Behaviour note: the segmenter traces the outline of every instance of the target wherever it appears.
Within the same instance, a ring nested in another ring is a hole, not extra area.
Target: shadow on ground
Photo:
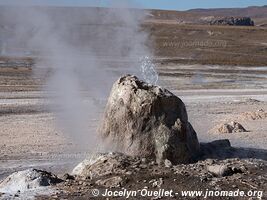
[[[208,143],[201,143],[200,145],[201,151],[200,160],[209,159],[207,158],[214,159],[218,159],[220,160],[232,158],[249,159],[249,158],[256,159],[261,159],[267,161],[267,150],[262,149],[248,148],[236,147],[232,147],[229,140],[225,139],[226,140],[218,140]]]

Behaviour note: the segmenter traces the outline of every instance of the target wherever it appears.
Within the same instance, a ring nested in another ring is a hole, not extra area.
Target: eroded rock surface
[[[167,90],[160,87],[151,85],[141,81],[135,76],[128,75],[121,78],[114,83],[110,96],[107,103],[103,120],[99,128],[99,133],[107,145],[113,150],[125,153],[129,155],[136,156],[154,158],[159,162],[164,162],[165,159],[170,160],[173,164],[190,162],[196,158],[199,150],[199,143],[195,132],[188,120],[187,112],[184,104],[182,100]]]
[[[21,193],[26,192],[29,190],[37,189],[41,187],[47,186],[54,185],[61,182],[61,180],[55,175],[51,173],[45,171],[34,169],[27,169],[29,170],[19,171],[14,173],[9,176],[0,183],[0,193],[3,193],[14,194],[18,192]]]
[[[131,166],[129,165],[135,166],[135,162],[137,158],[135,158],[119,153],[107,153],[105,154],[99,154],[90,159],[86,159],[81,163],[73,170],[73,174],[77,176],[84,177],[92,179],[105,176],[111,174],[121,174],[126,173],[126,168]]]

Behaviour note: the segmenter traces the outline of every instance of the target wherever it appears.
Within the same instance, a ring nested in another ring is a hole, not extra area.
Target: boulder
[[[96,155],[89,159],[85,160],[75,167],[72,173],[74,175],[86,178],[94,179],[95,178],[99,178],[107,175],[114,174],[120,175],[126,173],[126,168],[134,164],[136,158],[131,157],[120,153],[107,153],[105,154],[100,154]]]
[[[111,91],[105,110],[103,120],[99,127],[99,133],[105,144],[109,149],[124,153],[128,155],[151,158],[155,159],[160,163],[167,159],[174,164],[190,162],[196,158],[199,150],[199,143],[196,133],[188,120],[186,108],[182,100],[167,90],[160,87],[145,83],[134,76],[126,75],[115,82]]]

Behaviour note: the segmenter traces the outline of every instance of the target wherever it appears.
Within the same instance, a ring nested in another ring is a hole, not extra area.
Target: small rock
[[[146,163],[147,161],[147,159],[146,158],[142,158],[141,161],[142,163]]]
[[[164,162],[165,166],[165,167],[170,168],[172,167],[172,165],[171,161],[170,161],[167,159],[166,158]]]
[[[106,179],[96,181],[96,184],[102,186],[112,188],[117,187],[121,187],[123,184],[123,180],[122,178],[118,176],[116,176]]]
[[[88,183],[84,182],[82,185],[86,187],[87,185],[88,187]]]
[[[237,185],[232,185],[232,188],[237,188]]]
[[[243,173],[246,171],[244,169],[237,167],[232,167],[231,170],[234,171],[232,172],[236,174],[237,173]]]
[[[139,167],[142,169],[146,169],[147,167],[147,165],[143,164],[142,163]]]
[[[132,175],[134,173],[130,171],[128,171],[124,174],[128,175]]]
[[[205,176],[200,178],[201,182],[205,182],[208,181],[208,178]]]
[[[160,178],[157,180],[154,179],[149,182],[151,183],[152,181],[152,187],[156,188],[154,187],[156,187],[160,188],[162,186],[163,182],[163,178]]]
[[[214,164],[214,160],[212,159],[206,159],[206,163],[209,165],[210,165]]]
[[[148,164],[151,166],[155,165],[155,161],[152,161]]]
[[[222,177],[229,176],[233,174],[232,169],[225,165],[210,165],[212,166],[207,166],[207,170],[214,175],[218,177]]]
[[[67,180],[75,180],[75,177],[67,173],[63,175],[62,179],[66,181]]]

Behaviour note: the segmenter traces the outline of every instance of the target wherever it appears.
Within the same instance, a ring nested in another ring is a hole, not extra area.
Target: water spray
[[[158,73],[157,73],[155,68],[156,68],[155,64],[152,62],[150,57],[148,56],[144,56],[143,58],[142,56],[140,60],[141,64],[140,68],[142,75],[143,79],[148,83],[151,84],[156,85],[158,81]]]

